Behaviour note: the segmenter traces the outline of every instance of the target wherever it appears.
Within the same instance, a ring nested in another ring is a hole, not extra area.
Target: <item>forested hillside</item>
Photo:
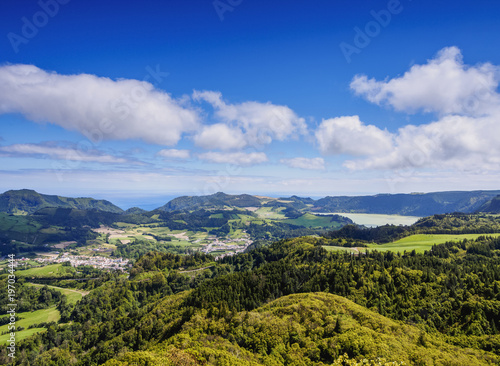
[[[94,209],[108,212],[119,213],[123,211],[122,209],[105,200],[96,200],[92,198],[72,198],[53,195],[49,195],[41,194],[33,190],[24,189],[22,190],[11,190],[0,194],[0,212],[5,212],[11,214],[30,214],[40,209],[49,207],[72,208],[84,210],[89,209]]]
[[[61,325],[51,324],[48,330],[19,343],[20,351],[14,365],[53,365],[247,365],[344,364],[343,357],[356,360],[371,359],[375,365],[378,359],[417,365],[490,365],[500,361],[500,239],[485,237],[439,245],[424,254],[409,253],[373,252],[357,255],[341,252],[327,253],[323,247],[334,239],[306,237],[282,241],[214,262],[211,256],[179,256],[167,253],[149,253],[136,262],[129,279],[115,276],[67,310]],[[6,353],[0,353],[0,362],[7,362]]]

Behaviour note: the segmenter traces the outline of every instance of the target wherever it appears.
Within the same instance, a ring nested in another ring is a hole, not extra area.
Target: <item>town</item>
[[[84,266],[93,266],[91,267],[107,270],[115,270],[126,271],[131,265],[128,259],[118,258],[113,258],[98,256],[72,255],[65,253],[60,254],[62,255],[54,256],[48,256],[38,257],[33,260],[38,261],[36,262],[43,264],[53,264],[69,262],[73,267]]]

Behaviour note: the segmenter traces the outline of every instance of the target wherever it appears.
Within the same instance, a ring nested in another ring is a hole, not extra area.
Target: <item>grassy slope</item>
[[[285,223],[290,223],[288,224],[298,225],[306,227],[324,227],[339,228],[342,226],[335,221],[331,221],[332,218],[327,216],[318,216],[308,213],[307,213],[295,219],[287,219],[282,221]]]
[[[60,318],[60,314],[54,305],[53,307],[52,307],[31,312],[25,312],[17,314],[23,319],[16,322],[16,327],[23,327],[26,329],[21,331],[16,332],[16,342],[26,338],[35,333],[45,330],[45,328],[36,328],[28,329],[29,326],[33,324],[38,324],[44,322],[58,321]],[[10,338],[9,334],[0,335],[0,344],[4,344]],[[4,332],[8,330],[8,325],[0,326],[0,333]]]
[[[82,297],[89,293],[86,291],[80,290],[65,288],[48,285],[49,288],[55,289],[61,292],[65,295],[67,296],[68,303],[73,304],[82,299]],[[27,283],[25,284],[37,287],[43,287],[46,285],[37,284]]]
[[[281,208],[265,207],[260,207],[260,208],[255,211],[255,212],[258,216],[258,217],[266,219],[284,219],[286,218],[284,214],[280,213],[280,211],[285,207]]]
[[[8,214],[0,212],[0,231],[13,231],[20,232],[33,233],[37,231],[42,226],[36,222],[30,220],[23,216],[12,216]]]
[[[20,270],[16,271],[16,276],[29,277],[34,277],[57,276],[62,276],[74,274],[75,270],[73,267],[64,266],[61,264],[53,264],[47,265],[42,267],[32,268],[25,270]]]
[[[481,236],[491,236],[498,237],[500,234],[452,234],[451,235],[445,234],[422,234],[412,235],[390,243],[378,244],[368,244],[369,249],[375,249],[381,251],[397,251],[401,252],[414,250],[417,252],[422,253],[427,250],[431,249],[433,245],[440,244],[451,241],[460,241],[466,239],[475,239]]]
[[[33,324],[37,324],[45,322],[58,321],[60,318],[60,314],[54,305],[53,307],[52,307],[31,312],[25,312],[17,314],[23,319],[16,322],[16,326],[25,328],[24,330],[16,332],[16,341],[19,341],[28,337],[38,332],[46,330],[43,328],[36,328],[28,329],[29,326]],[[74,304],[89,292],[79,290],[64,288],[53,286],[47,286],[58,290],[67,296],[68,303]],[[0,335],[0,344],[6,343],[10,336],[9,334]],[[0,334],[3,332],[8,330],[8,325],[0,326]],[[26,283],[28,285],[38,287],[42,287],[45,285]]]

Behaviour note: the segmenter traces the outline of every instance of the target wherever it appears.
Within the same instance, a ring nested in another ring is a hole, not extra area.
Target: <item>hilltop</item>
[[[91,198],[72,198],[53,195],[49,195],[41,194],[33,190],[25,189],[20,190],[9,190],[0,195],[0,212],[12,214],[31,214],[43,208],[55,207],[56,208],[71,208],[85,210],[93,209],[115,213],[120,213],[124,211],[107,200],[98,200]]]

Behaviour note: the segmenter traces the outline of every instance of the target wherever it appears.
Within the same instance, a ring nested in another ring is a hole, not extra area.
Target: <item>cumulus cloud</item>
[[[500,67],[487,63],[473,66],[464,65],[460,50],[454,46],[440,51],[436,57],[425,64],[412,66],[403,76],[382,82],[362,76],[356,76],[351,83],[352,89],[358,94],[377,104],[388,104],[399,111],[412,112],[418,111],[437,112],[439,116],[435,121],[417,126],[407,125],[400,128],[396,133],[386,135],[393,142],[386,151],[366,151],[367,158],[347,161],[343,164],[352,170],[371,169],[399,170],[404,169],[479,170],[498,170],[500,163],[500,146],[497,141],[500,131],[500,96],[496,90],[499,84]],[[317,135],[320,146],[338,146],[334,143],[324,144]],[[364,143],[370,143],[368,138]]]
[[[169,159],[177,159],[182,160],[189,159],[190,157],[190,151],[188,150],[168,149],[163,149],[158,152],[157,155],[164,158]]]
[[[229,153],[213,152],[208,152],[197,155],[199,159],[207,161],[214,163],[226,163],[230,164],[246,166],[258,164],[262,163],[267,161],[268,159],[265,153],[259,152],[248,153],[238,152]]]
[[[214,125],[205,126],[194,138],[195,144],[205,149],[218,149],[223,150],[240,149],[245,147],[247,143],[242,132],[239,128],[234,128],[222,123],[212,124]]]
[[[325,170],[325,163],[323,158],[311,158],[297,157],[295,158],[285,159],[281,159],[280,162],[290,167],[294,168],[312,170]]]
[[[315,134],[320,150],[324,154],[347,154],[356,156],[371,155],[390,150],[392,146],[392,138],[390,133],[373,125],[366,125],[360,121],[358,116],[344,116],[340,117],[323,120]]]
[[[430,112],[436,112],[440,114],[455,114],[482,115],[490,112],[492,106],[498,106],[500,99],[499,95],[496,91],[500,80],[500,68],[489,63],[479,64],[474,66],[464,65],[461,52],[457,47],[449,47],[441,50],[434,59],[429,60],[426,64],[413,66],[403,76],[384,81],[370,79],[365,75],[358,75],[354,77],[350,85],[355,93],[364,97],[371,102],[378,104],[387,104],[397,110],[411,113],[419,111]]]
[[[117,164],[132,163],[138,163],[126,159],[102,153],[95,150],[91,151],[84,149],[72,148],[39,144],[14,144],[12,145],[0,147],[0,155],[12,157],[24,157],[47,158],[58,160],[64,160],[86,162],[109,163]]]
[[[408,125],[400,129],[394,136],[395,146],[390,152],[373,156],[363,160],[352,160],[344,163],[349,169],[383,169],[434,168],[468,170],[472,169],[493,170],[498,170],[500,162],[500,147],[496,138],[500,133],[500,127],[497,115],[479,117],[448,115],[435,122],[418,126]]]
[[[239,132],[243,131],[245,141],[247,145],[254,146],[259,146],[270,143],[274,140],[282,141],[295,136],[306,133],[307,127],[303,118],[297,116],[293,110],[286,106],[276,105],[269,103],[263,103],[252,101],[245,102],[238,104],[228,104],[222,98],[221,93],[212,91],[194,91],[192,98],[196,101],[204,101],[210,103],[214,109],[216,117],[229,126],[229,128],[234,136],[240,138]],[[204,140],[201,135],[198,138],[199,142]]]
[[[35,122],[56,124],[66,129],[80,132],[94,142],[99,142],[103,139],[110,140],[141,139],[147,142],[163,145],[175,145],[184,133],[196,130],[199,124],[199,116],[194,110],[184,107],[180,101],[174,99],[168,94],[155,88],[151,83],[128,79],[114,80],[89,74],[63,75],[45,71],[31,65],[17,65],[0,66],[0,113],[18,113]]]

